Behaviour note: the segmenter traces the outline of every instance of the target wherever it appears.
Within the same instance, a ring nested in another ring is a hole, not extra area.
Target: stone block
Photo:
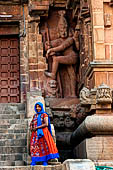
[[[94,28],[94,42],[100,43],[104,43],[104,28]]]
[[[108,84],[112,89],[113,87],[113,72],[109,72],[108,75]]]
[[[108,84],[107,80],[109,79],[107,79],[108,73],[106,72],[95,72],[95,85],[98,86],[104,82],[106,84]]]
[[[113,136],[111,135],[99,135],[88,139],[86,139],[82,142],[76,147],[76,153],[77,157],[81,158],[85,157],[83,158],[94,160],[96,161],[101,160],[112,160],[113,158],[113,146],[112,148],[113,142]]]
[[[91,160],[85,159],[75,159],[77,160],[73,159],[69,159],[69,160],[64,161],[63,166],[63,170],[95,170],[95,168],[94,164]]]
[[[36,64],[37,62],[37,58],[33,57],[32,57],[30,58],[29,59],[29,63],[32,64],[32,63]]]
[[[36,166],[34,166],[32,170],[45,170],[44,166],[38,165]]]
[[[105,29],[104,34],[105,39],[105,43],[113,43],[113,37],[110,35],[113,35],[113,28],[111,29]]]
[[[110,60],[110,45],[105,45],[105,59]]]
[[[37,71],[30,71],[30,80],[36,80],[38,78],[38,74]]]
[[[100,13],[99,11],[99,13],[97,12],[93,14],[93,25],[96,26],[103,26],[104,25],[103,12]]]
[[[56,165],[54,169],[57,170],[62,170],[63,166],[62,168],[62,164],[60,165]]]
[[[104,60],[105,58],[105,47],[104,43],[95,43],[95,53],[94,51],[95,55],[95,59],[100,60]]]
[[[40,42],[42,42],[42,36],[43,35],[39,34],[37,36],[37,40],[38,44]]]
[[[36,35],[33,33],[29,33],[29,39],[31,45],[32,42],[36,42]]]
[[[111,59],[113,62],[113,45],[111,45]]]
[[[39,62],[38,65],[38,69],[46,70],[46,64],[41,62]]]
[[[95,12],[103,12],[103,0],[91,0],[92,11]]]
[[[38,68],[37,64],[35,65],[29,65],[29,70],[37,70]]]

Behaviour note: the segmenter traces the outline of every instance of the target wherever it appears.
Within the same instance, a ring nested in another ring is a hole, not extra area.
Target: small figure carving
[[[96,99],[97,103],[111,103],[112,101],[112,93],[110,87],[106,85],[104,83],[100,85],[97,89],[96,97],[97,101]]]
[[[104,15],[104,23],[105,21],[104,25],[107,27],[110,27],[111,25],[111,15],[108,13]]]
[[[84,87],[83,88],[80,92],[80,100],[81,104],[87,105],[90,104],[90,92],[88,88]]]
[[[56,117],[55,119],[54,117],[53,123],[55,127],[59,128],[60,127],[64,127],[64,118],[62,117]]]
[[[74,127],[75,121],[74,123],[74,119],[72,120],[73,119],[69,117],[71,116],[67,116],[64,120],[65,127],[70,128]]]
[[[45,92],[46,93],[45,96],[48,97],[58,97],[58,88],[56,80],[49,79],[48,78],[46,87]]]
[[[56,78],[56,76],[58,69],[59,64],[63,64],[73,66],[71,65],[76,65],[78,60],[78,56],[76,52],[73,49],[73,45],[75,44],[75,40],[78,35],[78,29],[76,32],[74,36],[73,37],[72,31],[68,31],[68,27],[67,22],[64,16],[65,15],[65,11],[60,11],[59,14],[60,14],[60,18],[58,24],[58,28],[59,38],[50,42],[46,42],[46,45],[45,45],[48,50],[47,49],[46,57],[52,57],[53,59],[52,67],[52,71],[50,72],[45,71],[45,75],[48,77],[52,78],[54,81]],[[75,71],[69,67],[67,70],[70,78],[71,79],[67,81],[70,83],[71,88],[71,96],[76,96],[75,91],[76,83],[75,76]],[[79,48],[77,43],[76,49]],[[69,32],[69,37],[68,35]]]

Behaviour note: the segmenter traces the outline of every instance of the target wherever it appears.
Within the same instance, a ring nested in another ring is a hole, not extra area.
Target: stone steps
[[[34,166],[4,166],[0,168],[0,170],[62,170],[63,168],[62,164],[58,165],[50,165],[43,167],[45,166],[39,165],[32,167]]]
[[[0,132],[1,133],[27,133],[28,129],[27,131],[27,128],[22,129],[16,128],[12,129],[14,128],[4,129],[5,128],[2,129],[1,127]]]
[[[27,137],[28,125],[28,121],[29,120],[25,119],[25,105],[23,104],[0,104],[0,169],[4,167],[5,166],[19,166],[26,165],[28,155],[27,152]]]
[[[4,120],[5,119],[21,119],[25,118],[25,113],[22,112],[21,114],[0,114],[0,119]]]
[[[17,160],[15,161],[22,160],[24,158],[24,154],[20,153],[13,153],[13,155],[11,154],[0,154],[0,160],[3,161],[14,161]],[[26,153],[26,155],[27,155],[27,154]]]
[[[20,115],[18,114],[19,115],[14,114],[16,115],[12,114],[0,114],[0,119],[4,119],[2,120],[7,119],[20,119]]]
[[[0,147],[3,146],[26,146],[27,145],[27,141],[24,139],[1,139],[0,142]]]
[[[26,139],[27,138],[27,134],[25,133],[21,133],[23,134],[19,133],[15,134],[17,133],[5,133],[7,134],[0,133],[0,139]]]
[[[20,166],[25,165],[25,162],[23,161],[0,161],[0,165],[1,167],[4,166]],[[0,169],[1,169],[1,168],[0,167]]]
[[[25,118],[24,120],[20,119],[2,119],[2,122],[0,122],[0,125],[9,124],[27,124],[27,120]]]
[[[1,146],[0,149],[0,153],[5,154],[9,154],[12,153],[10,154],[15,153],[26,153],[27,151],[27,150],[26,146]]]

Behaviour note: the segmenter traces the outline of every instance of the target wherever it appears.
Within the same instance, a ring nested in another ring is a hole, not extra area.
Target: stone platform
[[[62,165],[49,165],[45,167],[45,166],[38,165],[36,166],[6,166],[0,167],[0,170],[62,170]]]

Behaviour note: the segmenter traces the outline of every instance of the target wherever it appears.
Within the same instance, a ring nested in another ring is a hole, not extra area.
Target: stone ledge
[[[46,166],[46,167],[41,165],[33,166],[2,166],[1,165],[0,170],[62,170],[62,164],[60,165],[50,165]]]

